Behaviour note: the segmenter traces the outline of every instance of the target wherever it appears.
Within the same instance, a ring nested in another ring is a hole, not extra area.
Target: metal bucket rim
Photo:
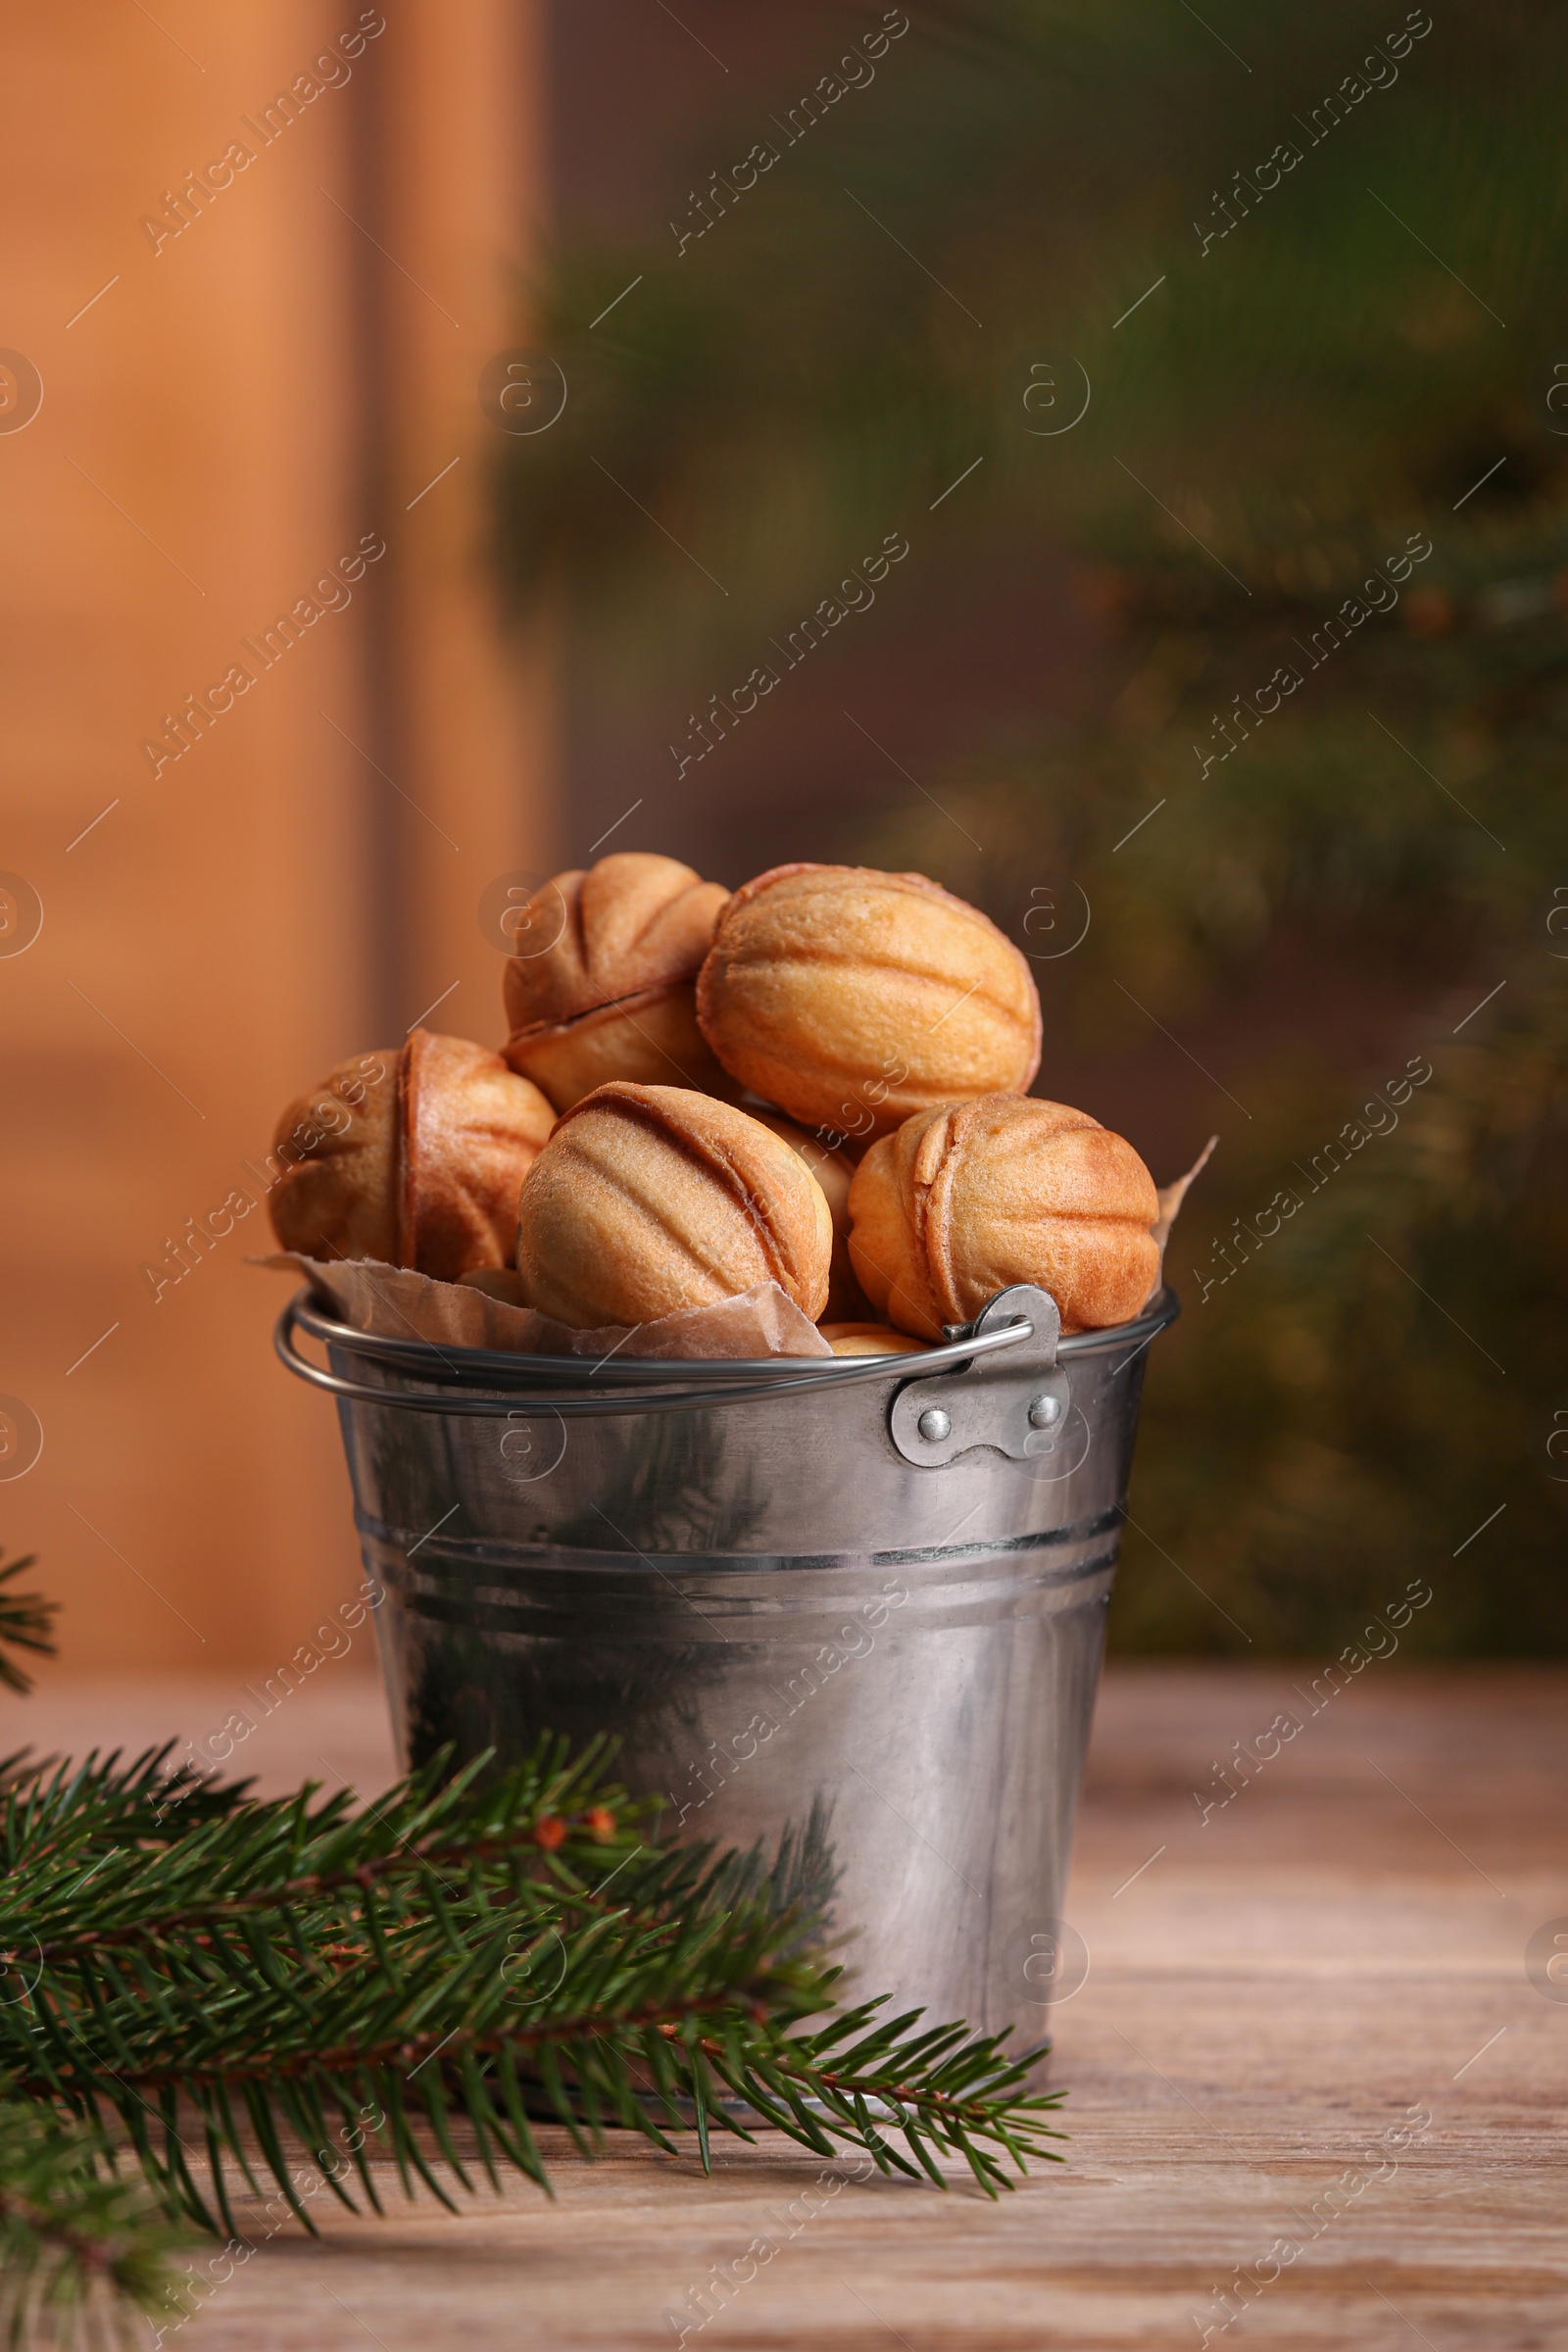
[[[488,1388],[553,1386],[560,1389],[690,1382],[722,1390],[736,1383],[800,1383],[803,1375],[812,1375],[812,1386],[884,1378],[898,1382],[959,1367],[976,1354],[973,1339],[966,1336],[915,1353],[820,1358],[779,1355],[760,1358],[640,1358],[617,1353],[610,1370],[604,1360],[533,1354],[390,1337],[359,1331],[324,1310],[307,1288],[291,1301],[290,1318],[321,1344],[436,1386],[462,1387],[480,1381]],[[1136,1354],[1182,1312],[1179,1295],[1164,1283],[1140,1315],[1116,1325],[1061,1336],[1057,1358],[1074,1358],[1129,1344]]]

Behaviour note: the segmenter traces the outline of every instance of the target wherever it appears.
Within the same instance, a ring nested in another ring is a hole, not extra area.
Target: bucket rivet
[[[927,1407],[918,1417],[917,1428],[921,1437],[930,1443],[939,1443],[948,1438],[952,1429],[951,1416],[941,1406],[933,1405]]]
[[[1045,1429],[1054,1426],[1061,1416],[1061,1403],[1059,1398],[1052,1395],[1042,1395],[1032,1399],[1028,1408],[1029,1424],[1036,1429]]]

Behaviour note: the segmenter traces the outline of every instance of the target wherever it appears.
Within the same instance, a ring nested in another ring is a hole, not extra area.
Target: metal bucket
[[[1035,2038],[1066,1959],[1059,1915],[1125,1500],[1147,1345],[1180,1310],[1168,1290],[1135,1322],[1063,1340],[1051,1296],[1023,1285],[1001,1293],[968,1331],[921,1356],[716,1362],[528,1357],[366,1336],[296,1297],[280,1320],[276,1343],[288,1366],[337,1396],[367,1574],[386,1592],[375,1615],[396,1738],[409,1766],[452,1740],[461,1754],[525,1751],[541,1730],[619,1736],[616,1771],[634,1792],[665,1799],[662,1834],[787,1852],[794,1885],[826,1898],[855,1992]],[[296,1329],[325,1345],[327,1371],[297,1351]]]

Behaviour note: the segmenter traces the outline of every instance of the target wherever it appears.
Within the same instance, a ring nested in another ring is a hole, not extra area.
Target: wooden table
[[[1001,2200],[838,2177],[787,2145],[726,2146],[708,2181],[694,2161],[631,2146],[589,2168],[558,2144],[555,2203],[522,2186],[467,2204],[461,2219],[398,2203],[384,2223],[320,2216],[324,2241],[275,2234],[172,2341],[223,2352],[382,2345],[387,2352],[676,2345],[675,2310],[701,2352],[808,2344],[840,2352],[1010,2352],[1227,2344],[1520,2352],[1568,2343],[1568,2245],[1563,2217],[1568,2009],[1526,1976],[1525,1946],[1544,1925],[1568,1922],[1568,1674],[1520,1670],[1420,1675],[1384,1662],[1310,1716],[1283,1671],[1122,1667],[1108,1675],[1098,1715],[1068,1914],[1088,1952],[1089,1978],[1056,2014],[1056,2080],[1069,2085],[1070,2161]],[[369,1788],[391,1772],[379,1692],[345,1669],[290,1696],[235,1758],[272,1787],[338,1774]],[[229,1685],[68,1686],[26,1703],[30,1736],[61,1748],[212,1730],[240,1702]],[[1304,1727],[1225,1807],[1201,1819],[1193,1791],[1218,1796],[1212,1766],[1291,1707]],[[693,2294],[760,2237],[777,2250],[699,2327]]]

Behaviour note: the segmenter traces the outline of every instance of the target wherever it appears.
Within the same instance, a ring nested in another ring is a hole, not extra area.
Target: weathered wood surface
[[[1098,1717],[1069,1910],[1090,1954],[1089,1980],[1056,2013],[1056,2080],[1070,2085],[1068,2163],[997,2204],[897,2184],[818,2181],[822,2166],[778,2144],[724,2148],[710,2181],[693,2161],[629,2147],[592,2169],[557,2145],[557,2201],[521,2189],[466,2203],[460,2218],[396,2202],[384,2224],[320,2213],[323,2242],[279,2230],[170,2340],[226,2352],[381,2344],[389,2352],[674,2345],[673,2311],[763,2238],[776,2248],[686,2342],[707,2351],[811,2344],[839,2352],[1156,2348],[1211,2343],[1517,2352],[1568,2342],[1568,2236],[1562,2224],[1568,2009],[1528,1981],[1524,1947],[1542,1925],[1568,1915],[1568,1675],[1522,1671],[1415,1676],[1385,1663],[1323,1708],[1229,1806],[1201,1823],[1192,1790],[1213,1794],[1211,1765],[1289,1706],[1307,1716],[1284,1673],[1124,1667],[1108,1676]],[[289,1697],[233,1759],[277,1786],[307,1772],[373,1785],[390,1771],[379,1692],[346,1670]],[[239,1701],[228,1685],[77,1688],[28,1702],[32,1736],[60,1747],[214,1729]],[[1213,2295],[1247,2266],[1255,2280],[1229,2328]],[[1364,2161],[1367,2149],[1414,2109],[1415,2142]]]

